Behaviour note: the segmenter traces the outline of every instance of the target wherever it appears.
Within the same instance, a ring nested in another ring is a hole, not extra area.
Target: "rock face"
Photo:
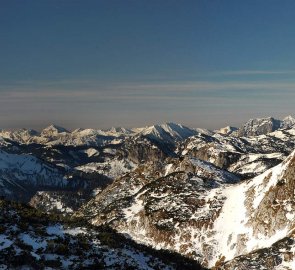
[[[282,121],[280,120],[275,119],[271,117],[267,117],[269,118],[261,118],[251,119],[242,126],[238,131],[238,136],[246,136],[244,137],[266,134],[276,130],[280,128],[282,124]]]
[[[294,127],[295,125],[295,120],[292,116],[288,116],[281,120],[275,119],[271,117],[251,119],[248,121],[234,133],[238,136],[242,136],[246,137],[260,135],[269,133],[275,131],[279,129],[290,129]]]
[[[47,127],[48,128],[43,129],[40,135],[44,137],[49,137],[56,136],[61,133],[70,133],[65,128],[54,125],[51,125]]]

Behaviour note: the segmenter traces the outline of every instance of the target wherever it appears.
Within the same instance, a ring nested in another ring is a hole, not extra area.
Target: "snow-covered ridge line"
[[[275,119],[271,117],[251,119],[238,129],[234,127],[229,126],[213,131],[197,128],[191,128],[175,123],[167,123],[138,128],[127,129],[122,127],[106,129],[107,130],[95,129],[77,129],[71,132],[64,128],[56,125],[51,125],[39,132],[29,129],[21,129],[14,131],[4,130],[0,130],[0,137],[6,138],[21,143],[57,144],[72,145],[98,145],[110,143],[119,143],[118,139],[133,136],[145,136],[149,138],[171,143],[177,141],[182,140],[200,133],[211,136],[215,133],[219,134],[237,136],[251,136],[265,134],[280,129],[290,129],[294,127],[295,123],[295,119],[291,116],[287,116],[282,120]]]
[[[72,145],[98,145],[110,143],[115,143],[118,139],[133,136],[143,136],[158,140],[173,142],[176,140],[183,140],[198,133],[198,131],[179,124],[171,123],[165,123],[165,124],[149,126],[149,127],[129,129],[121,128],[112,128],[107,130],[93,129],[77,129],[71,132],[61,127],[54,125],[52,125],[44,129],[40,132],[33,130],[23,129],[12,131],[4,130],[0,131],[0,137],[6,138],[21,143],[57,144]]]

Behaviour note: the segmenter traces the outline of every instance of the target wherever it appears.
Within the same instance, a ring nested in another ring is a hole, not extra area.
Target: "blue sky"
[[[83,127],[106,128],[112,126],[139,126],[170,121],[182,123],[194,127],[217,128],[228,124],[238,125],[252,117],[294,115],[295,81],[295,1],[290,0],[278,1],[267,0],[243,1],[234,0],[156,1],[71,0],[2,0],[0,6],[0,128],[30,127],[39,129],[51,123],[55,123],[70,128]]]

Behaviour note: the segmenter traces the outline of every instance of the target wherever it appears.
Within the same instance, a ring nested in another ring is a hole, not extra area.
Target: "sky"
[[[41,129],[52,123],[71,129],[81,128],[107,128],[113,126],[135,127],[167,122],[175,122],[194,127],[214,129],[228,125],[239,126],[250,118],[273,116],[279,118],[289,115],[295,116],[295,1],[291,0],[191,0],[176,1],[172,0],[24,0],[0,0],[0,129],[30,128]]]

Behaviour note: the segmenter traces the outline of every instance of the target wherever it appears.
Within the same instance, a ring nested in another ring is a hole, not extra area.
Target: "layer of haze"
[[[250,118],[268,116],[281,117],[294,114],[295,86],[295,15],[295,0],[276,1],[269,0],[225,1],[218,0],[170,1],[154,0],[138,1],[90,0],[84,1],[56,0],[28,1],[14,0],[1,0],[0,8],[0,128],[15,128],[26,127],[40,129],[53,122],[71,129],[80,127],[107,128],[111,126],[121,126],[132,127],[172,121],[195,127],[215,129],[229,124],[237,126]]]

